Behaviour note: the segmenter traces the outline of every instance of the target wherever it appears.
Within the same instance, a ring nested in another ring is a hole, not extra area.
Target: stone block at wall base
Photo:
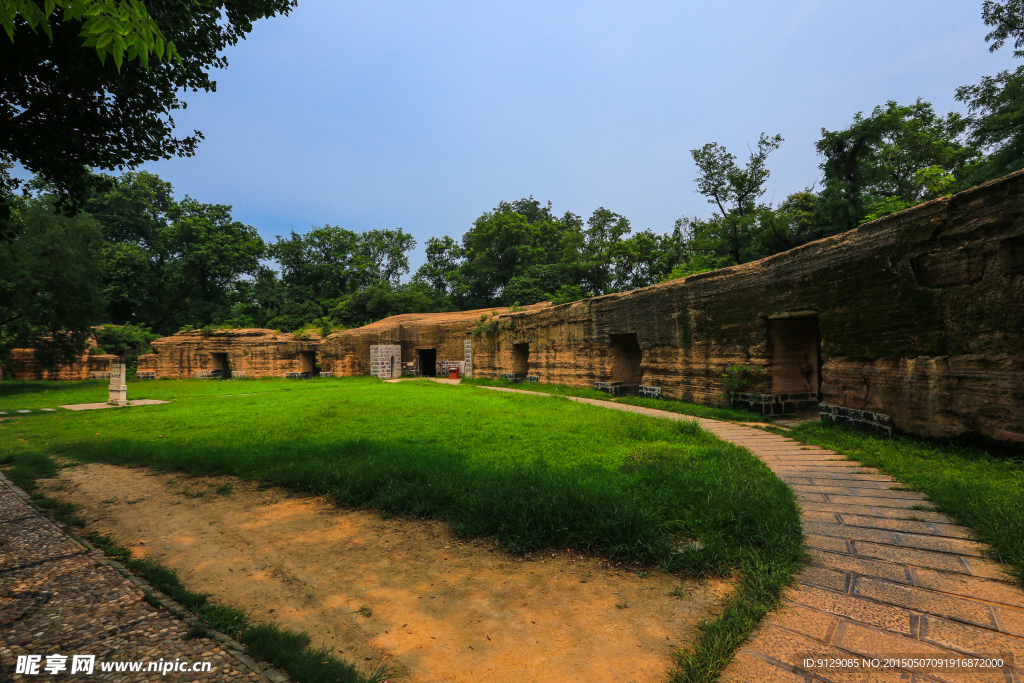
[[[525,373],[501,373],[500,376],[501,379],[513,382],[521,382],[526,381],[527,377]]]
[[[893,429],[890,417],[884,414],[848,408],[836,405],[821,403],[819,407],[820,416],[822,421],[851,426],[859,430],[882,436],[892,436]]]
[[[748,410],[766,416],[780,416],[813,413],[818,410],[818,395],[813,392],[786,394],[735,393],[731,393],[731,407]]]
[[[645,385],[639,385],[638,392],[639,396],[650,398],[662,398],[662,387],[657,387]]]

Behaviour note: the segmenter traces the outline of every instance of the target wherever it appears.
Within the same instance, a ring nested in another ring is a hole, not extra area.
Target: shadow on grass
[[[635,453],[614,472],[599,467],[559,469],[542,460],[499,468],[475,465],[439,444],[408,444],[362,439],[310,445],[279,443],[240,447],[151,443],[120,439],[68,445],[61,454],[80,460],[175,470],[194,475],[228,475],[280,485],[295,491],[331,497],[338,505],[375,508],[399,515],[430,517],[446,521],[460,536],[497,538],[511,553],[523,553],[554,547],[601,553],[618,560],[644,563],[700,576],[726,574],[738,567],[745,552],[776,553],[787,536],[799,538],[799,524],[790,490],[741,449],[711,440],[706,449],[682,455],[667,444],[654,444]],[[12,477],[48,476],[46,455],[29,450],[18,455]],[[692,423],[677,423],[680,433],[695,438],[708,438]]]
[[[38,381],[16,380],[4,380],[0,385],[0,400],[11,397],[50,393],[65,395],[71,395],[93,393],[106,387],[108,383],[106,380],[85,380],[72,382],[64,381]]]

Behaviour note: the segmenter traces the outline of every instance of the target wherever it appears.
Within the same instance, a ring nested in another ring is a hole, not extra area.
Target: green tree
[[[103,352],[116,355],[131,368],[130,372],[134,373],[135,363],[140,355],[152,352],[151,342],[161,337],[144,326],[136,326],[129,324],[118,326],[106,324],[94,330],[99,350]]]
[[[598,295],[607,294],[614,290],[616,279],[614,261],[621,261],[627,252],[623,252],[623,238],[630,233],[632,229],[627,218],[602,207],[596,209],[587,221],[587,227],[583,234],[584,238],[581,253],[583,275],[581,291],[585,289]]]
[[[328,316],[343,325],[352,325],[356,319],[367,323],[379,311],[403,306],[394,302],[416,299],[399,282],[409,269],[407,252],[415,246],[415,240],[400,228],[371,230],[359,233],[330,225],[312,229],[304,235],[292,232],[288,238],[280,238],[269,247],[269,254],[280,266],[280,287],[271,286],[266,273],[261,278],[260,291],[275,297],[274,301],[252,306],[277,310],[267,324],[280,329],[294,329]],[[352,298],[364,291],[366,296]],[[414,294],[418,297],[420,289],[416,288]]]
[[[445,300],[436,296],[436,291],[422,282],[394,285],[387,282],[381,282],[342,298],[331,312],[330,319],[348,327],[361,326],[390,316],[416,312],[420,313],[452,310]]]
[[[270,247],[269,254],[280,264],[282,284],[289,290],[289,296],[320,302],[325,316],[337,299],[373,285],[383,283],[397,285],[402,275],[408,272],[407,252],[415,246],[415,240],[401,229],[373,230],[359,233],[335,226],[327,226],[312,229],[304,235],[292,232],[288,238],[280,238]]]
[[[683,223],[678,221],[673,232],[666,235],[658,234],[648,230],[639,232],[622,241],[617,249],[613,266],[615,277],[615,291],[623,291],[652,285],[667,279],[671,272],[689,259],[687,237],[682,228]]]
[[[827,226],[820,225],[815,220],[819,196],[810,187],[805,190],[791,194],[776,209],[766,208],[759,211],[754,249],[757,258],[761,258],[794,248],[827,235]]]
[[[163,291],[169,295],[165,309],[176,313],[173,325],[192,324],[198,326],[215,323],[225,316],[233,303],[230,294],[233,285],[239,278],[256,272],[266,251],[265,244],[254,228],[232,219],[230,206],[201,203],[187,196],[171,211],[171,221],[167,231],[167,245],[171,259],[163,266]],[[161,321],[166,329],[166,319]]]
[[[232,219],[230,206],[201,203],[189,197],[176,201],[170,184],[149,173],[125,173],[120,178],[108,178],[108,189],[92,196],[86,204],[87,211],[101,224],[106,239],[104,293],[107,303],[107,320],[116,324],[146,325],[165,335],[186,324],[201,326],[218,322],[230,315],[241,279],[261,272],[260,261],[267,248],[254,228]]]
[[[1015,69],[1002,71],[995,76],[985,76],[979,84],[959,87],[956,92],[956,98],[968,106],[970,141],[989,155],[976,168],[971,180],[978,183],[1024,168],[1024,65]],[[1001,2],[987,0],[983,4],[983,19],[985,24],[994,28],[986,36],[990,51],[995,52],[1004,46],[1007,41],[1012,41],[1015,59],[1024,56],[1024,0],[1008,0]]]
[[[24,13],[37,3],[2,0],[9,40],[0,40],[0,159],[17,162],[53,186],[60,206],[69,211],[77,210],[102,178],[91,173],[88,168],[121,169],[158,159],[192,155],[203,135],[199,132],[176,139],[172,113],[185,106],[178,96],[182,90],[216,90],[209,70],[226,66],[224,50],[246,36],[257,19],[290,12],[295,0],[204,1],[168,0],[149,4],[147,13],[156,28],[134,21],[146,7],[129,0],[116,3],[116,14],[134,27],[124,36],[126,57],[135,49],[138,60],[115,64],[120,44],[88,32],[94,16],[87,13],[77,21],[71,7],[114,8],[113,0],[69,0],[64,13],[50,14],[56,3],[43,4],[46,20],[27,19]],[[142,57],[151,39],[157,43],[155,31],[175,47],[175,59],[144,63]],[[95,57],[96,50],[111,50],[116,59],[104,64]],[[141,43],[129,45],[132,30],[141,37]],[[96,36],[96,45],[83,48],[83,30],[86,43]],[[18,180],[6,177],[7,188],[18,186]]]
[[[851,229],[882,205],[898,210],[937,196],[948,183],[937,182],[936,176],[958,178],[967,174],[980,155],[977,149],[961,140],[967,121],[957,113],[938,116],[930,103],[918,99],[914,105],[904,106],[892,101],[875,108],[869,117],[857,112],[850,127],[839,131],[822,130],[822,138],[816,144],[817,151],[823,158],[824,186],[817,205],[816,221],[836,232]]]
[[[434,237],[428,238],[426,245],[426,261],[417,271],[414,279],[424,283],[435,290],[440,297],[447,297],[454,293],[458,283],[458,276],[459,268],[463,260],[463,250],[457,241],[447,235],[440,238]]]
[[[709,143],[698,149],[690,150],[698,169],[697,191],[719,210],[710,219],[694,223],[694,237],[699,243],[702,250],[714,256],[718,266],[737,264],[751,260],[758,212],[764,206],[757,202],[765,191],[765,185],[770,175],[766,164],[769,154],[781,145],[783,139],[779,134],[771,138],[762,132],[756,151],[752,151],[747,163],[743,168],[737,165],[735,156],[716,143]]]
[[[56,211],[51,197],[16,199],[13,204],[11,220],[19,224],[19,229],[11,241],[0,245],[0,363],[6,363],[12,348],[35,348],[45,363],[67,362],[84,350],[93,326],[102,321],[103,311],[101,284],[103,269],[103,236],[99,225],[85,214],[67,218]]]
[[[54,38],[50,24],[59,8],[63,20],[81,23],[82,46],[94,48],[101,63],[105,64],[107,56],[111,54],[118,69],[126,58],[130,61],[137,59],[147,68],[150,58],[177,58],[178,54],[172,42],[168,43],[144,3],[138,0],[51,0],[41,3],[30,0],[0,0],[0,24],[13,43],[19,20],[35,32],[41,29],[48,38]]]
[[[518,297],[546,298],[562,284],[577,284],[582,268],[578,255],[582,241],[582,220],[569,211],[560,218],[552,214],[550,201],[545,207],[532,197],[511,203],[502,202],[493,211],[484,213],[462,237],[464,260],[459,269],[459,285],[455,294],[460,304],[467,307],[494,305],[502,302],[509,304],[518,301],[523,304],[536,303]]]

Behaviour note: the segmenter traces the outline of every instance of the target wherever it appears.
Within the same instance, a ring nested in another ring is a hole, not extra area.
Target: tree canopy
[[[585,218],[530,197],[500,202],[473,221],[459,238],[447,235],[426,239],[426,262],[407,280],[413,236],[397,227],[356,231],[328,224],[265,242],[254,228],[233,219],[231,206],[175,197],[172,186],[152,173],[94,174],[88,167],[125,169],[146,160],[192,153],[202,134],[175,138],[171,113],[185,104],[177,99],[180,89],[216,89],[208,71],[227,65],[221,51],[245,36],[256,19],[289,12],[294,0],[195,3],[183,0],[144,4],[138,0],[0,0],[0,21],[11,41],[0,40],[0,299],[0,362],[14,345],[37,346],[52,360],[80,351],[94,325],[106,321],[102,344],[126,354],[141,353],[151,335],[213,325],[269,327],[284,330],[361,325],[390,315],[553,301],[558,304],[628,290],[762,258],[1024,167],[1024,66],[958,89],[969,115],[939,114],[929,102],[885,102],[838,131],[823,130],[815,147],[821,158],[819,180],[775,204],[765,201],[770,156],[784,140],[762,133],[745,163],[715,141],[689,151],[696,167],[696,189],[712,207],[709,217],[681,216],[666,234],[635,227],[627,217],[601,205]],[[1012,43],[1015,57],[1024,57],[1024,0],[985,0],[982,9],[991,51]],[[123,45],[98,36],[87,9],[117,13]],[[20,197],[10,169],[17,160],[36,175]],[[163,40],[164,55],[150,51]]]
[[[44,5],[43,18],[31,10],[40,6],[28,0],[4,0],[0,17],[10,40],[0,40],[0,160],[17,162],[52,187],[57,204],[64,210],[76,211],[102,179],[89,169],[124,170],[148,161],[192,155],[203,136],[199,131],[175,138],[173,112],[186,107],[178,94],[184,90],[216,90],[209,71],[228,65],[223,50],[246,36],[256,19],[289,13],[296,0],[262,0],[194,2],[190,0],[166,0],[146,6],[136,0],[68,0],[60,4],[63,13],[51,13],[56,4],[52,0]],[[139,57],[119,64],[120,45],[109,33],[96,35],[98,17],[126,22],[131,28],[125,36],[108,22],[104,25],[124,40],[123,55]],[[153,61],[143,57],[161,44],[173,44],[173,58]],[[19,185],[9,174],[0,177],[9,191]],[[107,50],[115,56],[109,63],[97,58],[95,52]],[[0,209],[0,221],[10,211]]]
[[[1024,65],[1015,69],[1002,71],[994,76],[985,76],[979,84],[963,86],[957,89],[956,98],[968,106],[969,139],[978,148],[988,153],[975,172],[974,181],[981,182],[1024,168]],[[1008,0],[1001,2],[986,0],[983,4],[982,16],[984,23],[993,28],[985,37],[991,52],[999,50],[1009,41],[1013,43],[1015,59],[1024,57],[1024,0]]]
[[[81,351],[90,335],[92,326],[104,321],[104,310],[101,283],[103,268],[103,237],[100,225],[86,214],[68,218],[55,212],[51,198],[14,198],[12,218],[19,226],[16,240],[0,245],[0,364],[6,361],[12,348],[27,346],[38,347],[45,362],[67,361]]]
[[[151,57],[175,59],[179,56],[172,42],[168,42],[141,0],[51,0],[40,3],[33,0],[1,0],[0,5],[0,24],[10,39],[14,42],[18,19],[35,32],[41,31],[49,38],[53,38],[51,23],[57,10],[61,10],[63,21],[74,21],[81,24],[80,38],[84,47],[94,48],[101,63],[105,65],[106,57],[110,55],[119,71],[124,60],[138,60],[147,68]]]

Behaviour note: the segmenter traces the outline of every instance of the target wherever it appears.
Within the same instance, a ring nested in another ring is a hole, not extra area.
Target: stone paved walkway
[[[718,437],[750,449],[793,489],[798,499],[810,561],[784,596],[782,609],[767,618],[725,671],[722,681],[779,683],[914,682],[975,682],[1024,683],[1024,592],[1012,584],[1000,565],[984,558],[984,546],[972,540],[971,530],[953,524],[918,492],[907,490],[898,481],[833,452],[749,427],[617,403],[572,397],[574,401],[663,418],[694,420]],[[973,658],[1000,656],[1011,666],[987,672],[884,665],[885,658]],[[871,669],[803,668],[799,663],[806,654],[835,659],[879,658],[880,666]]]
[[[263,672],[227,638],[224,642],[208,638],[186,639],[190,626],[165,609],[157,609],[143,600],[143,590],[116,570],[101,554],[77,542],[50,520],[41,515],[0,474],[0,681],[235,681],[275,681],[282,683],[290,680],[273,669]],[[209,662],[209,672],[146,672],[148,662]],[[101,672],[101,662],[144,662],[141,672]],[[93,674],[70,673],[74,655],[95,655]],[[15,671],[19,655],[40,656],[37,673],[19,674]],[[64,655],[66,660],[50,660],[63,666],[62,672],[48,673],[45,668],[51,655]]]

